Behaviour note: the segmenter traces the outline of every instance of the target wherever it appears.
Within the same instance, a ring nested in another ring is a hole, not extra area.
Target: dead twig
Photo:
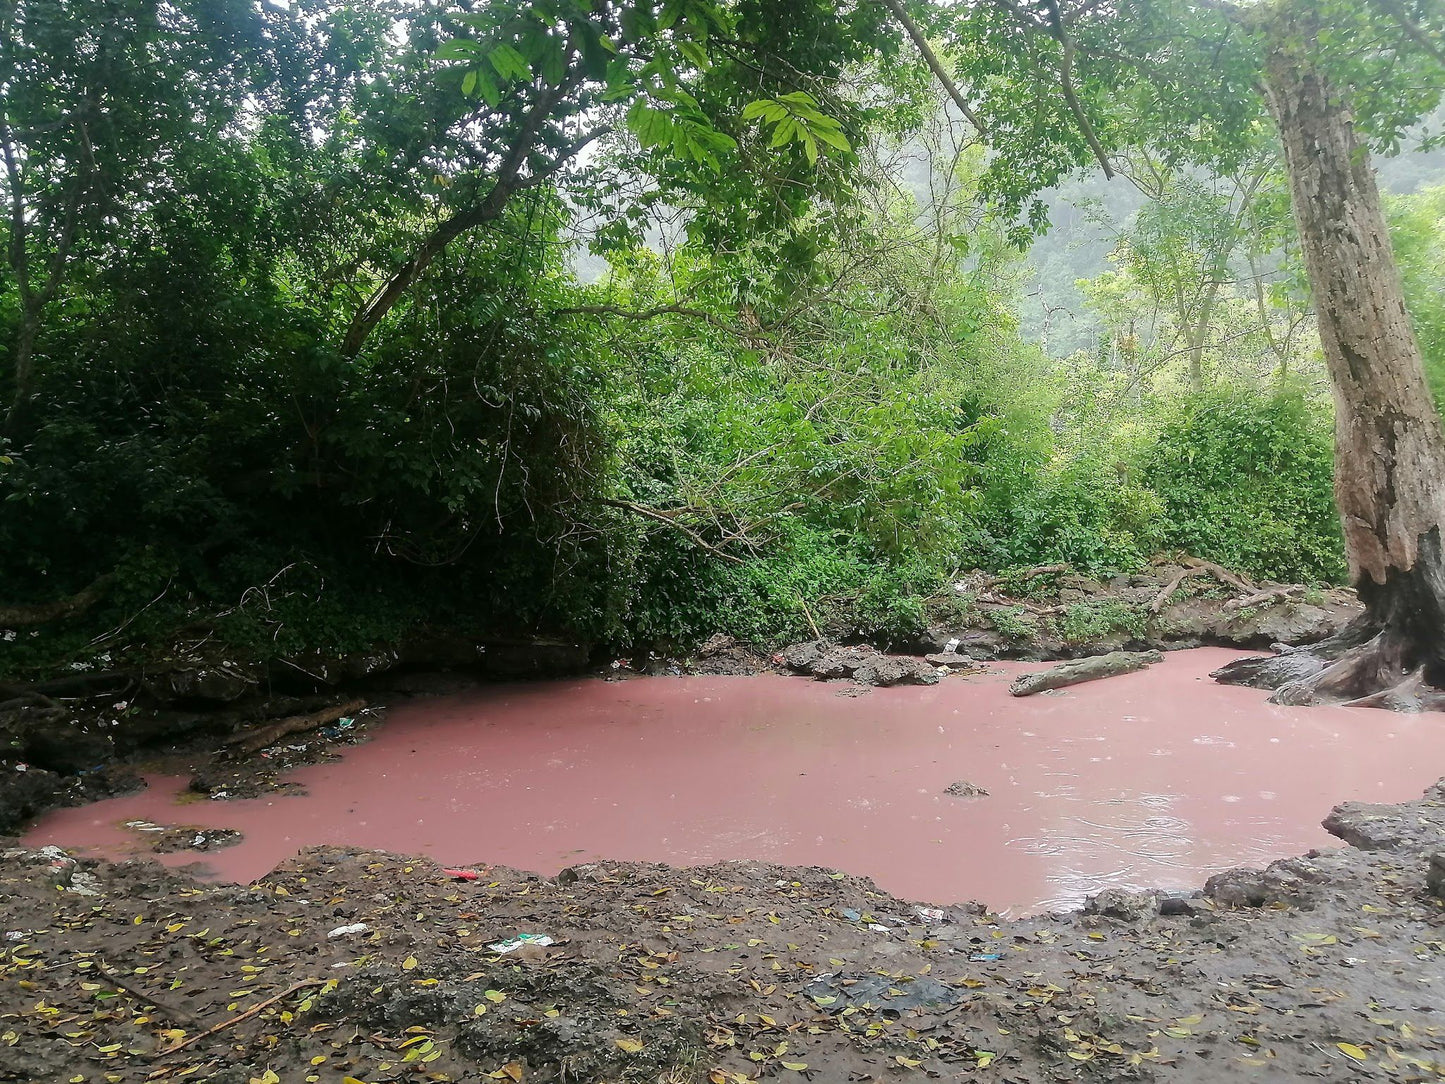
[[[130,984],[105,966],[99,958],[93,958],[90,962],[97,973],[111,985],[142,1003],[151,1005],[172,1019],[197,1027],[201,1025],[199,1018],[185,1009],[170,1004],[160,999],[153,994]]]
[[[150,1055],[154,1058],[164,1057],[186,1048],[206,1038],[237,1025],[301,990],[323,985],[327,980],[317,979],[310,979],[292,985],[282,992],[223,1022],[186,1040]]]
[[[743,559],[719,549],[685,524],[678,521],[672,514],[629,501],[611,498],[601,498],[600,502],[605,505],[625,510],[666,525],[680,532],[692,543],[707,552],[727,562],[740,565],[745,563]]]

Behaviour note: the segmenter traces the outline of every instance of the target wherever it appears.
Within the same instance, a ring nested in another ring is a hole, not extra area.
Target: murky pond
[[[977,898],[996,908],[1027,909],[1072,904],[1103,887],[1195,887],[1211,872],[1336,844],[1318,825],[1333,804],[1345,799],[1402,800],[1445,774],[1445,717],[1338,708],[1293,709],[1270,706],[1261,692],[1215,685],[1206,673],[1239,652],[1204,649],[1174,654],[1148,671],[1024,699],[1009,698],[1006,685],[1024,664],[1000,664],[986,676],[947,679],[937,687],[870,690],[775,676],[595,680],[485,687],[463,695],[403,704],[366,744],[345,750],[344,759],[295,771],[307,795],[176,804],[185,780],[155,777],[148,792],[49,814],[28,833],[28,844],[54,843],[117,857],[143,849],[127,820],[241,829],[243,844],[201,856],[218,876],[243,881],[258,877],[305,845],[344,844],[430,855],[450,864],[500,863],[547,873],[597,858],[665,861],[685,865],[731,858],[826,866],[869,875],[892,893],[941,903]],[[959,780],[987,790],[988,797],[960,798],[944,792]],[[183,852],[161,857],[172,865],[197,860]]]

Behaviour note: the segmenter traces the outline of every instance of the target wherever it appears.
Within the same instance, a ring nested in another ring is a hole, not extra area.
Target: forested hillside
[[[1033,122],[995,115],[986,137],[937,83],[885,4],[824,10],[807,4],[411,4],[307,0],[287,6],[141,0],[23,0],[0,9],[6,259],[0,265],[0,550],[0,668],[17,674],[183,644],[258,655],[394,643],[420,630],[565,634],[616,647],[684,647],[719,632],[768,643],[810,630],[904,636],[960,572],[1060,564],[1103,578],[1179,550],[1263,579],[1331,585],[1347,576],[1331,483],[1331,408],[1275,135],[1255,120],[1228,154],[1168,156],[1153,113],[1109,118],[1115,180],[1092,210],[1086,145],[1054,151],[1030,181],[1052,190],[1056,233],[994,174],[1003,135]],[[1445,193],[1436,158],[1388,201],[1394,238],[1428,364],[1445,373]],[[1054,314],[1083,304],[1097,333],[1084,342]],[[1040,104],[1040,139],[1073,122],[1054,100]]]

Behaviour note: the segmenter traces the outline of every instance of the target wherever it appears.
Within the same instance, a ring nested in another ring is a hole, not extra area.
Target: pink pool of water
[[[985,677],[950,677],[936,687],[868,690],[777,676],[583,680],[480,688],[462,695],[406,703],[340,760],[294,771],[307,795],[178,804],[185,780],[157,777],[148,792],[48,814],[25,839],[114,857],[143,851],[144,839],[122,825],[132,820],[241,829],[243,844],[201,856],[219,878],[255,879],[306,845],[341,844],[431,855],[449,864],[499,863],[551,874],[570,864],[598,859],[651,860],[690,865],[733,859],[831,867],[870,876],[896,894],[940,903],[976,899],[1000,909],[1025,910],[1075,904],[1105,886],[1195,888],[1212,872],[1336,844],[1318,825],[1333,804],[1346,799],[1409,799],[1445,773],[1445,717],[1359,709],[1274,707],[1258,691],[1215,685],[1206,673],[1239,653],[1207,649],[1174,654],[1147,671],[1023,699],[1007,696],[1007,683],[1025,664],[1002,664]],[[959,799],[942,793],[958,779],[986,788],[987,798]],[[174,865],[198,858],[183,852],[162,859]]]

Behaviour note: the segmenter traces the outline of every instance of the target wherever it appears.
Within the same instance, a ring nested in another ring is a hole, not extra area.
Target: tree
[[[243,8],[233,12],[196,0],[160,4],[154,0],[14,0],[0,6],[0,188],[5,204],[0,290],[13,285],[18,306],[5,350],[9,360],[9,394],[0,434],[12,435],[20,423],[37,381],[38,343],[81,256],[92,273],[134,222],[136,206],[123,198],[161,170],[159,161],[177,147],[213,134],[235,121],[256,53],[255,14]]]
[[[1297,226],[1336,402],[1336,489],[1350,569],[1367,611],[1347,633],[1287,662],[1247,660],[1224,669],[1219,678],[1280,688],[1275,697],[1290,704],[1343,701],[1394,706],[1445,705],[1445,664],[1445,573],[1440,542],[1445,503],[1445,444],[1407,312],[1368,155],[1369,146],[1394,147],[1405,129],[1437,105],[1443,85],[1439,39],[1445,28],[1445,8],[1435,0],[1274,0],[1241,8],[1225,0],[1150,0],[1118,5],[1052,0],[981,0],[967,5],[933,6],[922,14],[946,41],[996,155],[985,186],[1030,224],[1039,221],[1038,190],[1075,165],[1096,159],[1108,169],[1110,154],[1131,142],[1124,122],[1143,116],[1148,139],[1170,164],[1196,162],[1229,171],[1252,145],[1248,134],[1264,107],[1279,131]]]
[[[376,285],[352,319],[342,342],[342,354],[355,357],[377,325],[443,250],[460,236],[493,223],[519,193],[549,185],[594,219],[593,229],[603,245],[635,242],[651,207],[666,205],[685,214],[691,236],[737,237],[794,230],[815,199],[848,191],[853,140],[881,113],[847,85],[855,69],[887,53],[886,12],[866,3],[836,9],[799,0],[723,2],[715,0],[530,0],[526,4],[483,2],[449,14],[412,13],[406,16],[408,38],[420,49],[430,40],[443,67],[427,76],[452,95],[438,126],[438,146],[466,145],[465,160],[449,162],[451,181],[430,207],[438,221],[398,267],[378,267]],[[807,252],[802,243],[780,253],[784,263]],[[606,151],[588,158],[582,152],[604,142]]]
[[[1428,388],[1422,355],[1409,318],[1374,175],[1341,90],[1319,61],[1321,33],[1318,13],[1279,9],[1263,27],[1267,45],[1264,75],[1266,97],[1281,134],[1301,243],[1319,314],[1320,334],[1336,401],[1336,493],[1351,571],[1367,613],[1350,630],[1312,652],[1321,668],[1305,677],[1296,669],[1274,695],[1282,703],[1348,702],[1411,709],[1445,706],[1445,561],[1441,535],[1445,509],[1445,434]],[[1246,660],[1223,669],[1221,679],[1278,685],[1281,666]]]

